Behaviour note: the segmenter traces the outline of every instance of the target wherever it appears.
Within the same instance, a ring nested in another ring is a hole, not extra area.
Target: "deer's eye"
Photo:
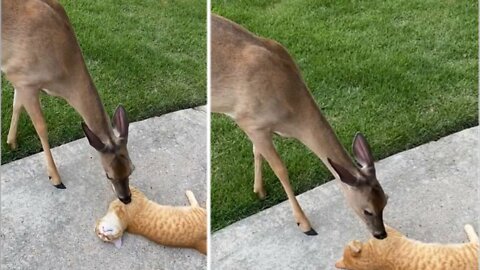
[[[364,212],[364,215],[368,216],[372,216],[373,214],[367,210],[364,210],[363,214]]]

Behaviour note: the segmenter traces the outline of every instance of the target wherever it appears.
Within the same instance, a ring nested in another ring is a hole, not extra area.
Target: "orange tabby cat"
[[[200,207],[192,192],[186,190],[186,194],[191,206],[177,207],[160,205],[150,200],[141,192],[137,188],[130,187],[132,195],[132,202],[126,205],[116,198],[110,205],[107,214],[102,218],[98,220],[95,227],[95,231],[98,237],[106,242],[113,242],[117,247],[121,247],[121,238],[125,229],[130,233],[141,235],[162,245],[178,247],[193,248],[204,254],[207,252],[207,223],[206,210]]]
[[[478,270],[478,253],[479,243],[478,237],[471,225],[466,225],[465,230],[470,241],[469,243],[459,244],[438,244],[434,243],[430,244],[408,239],[400,233],[391,228],[387,227],[388,236],[385,240],[370,239],[366,244],[356,240],[351,242],[345,247],[343,257],[334,265],[338,268],[352,270]]]

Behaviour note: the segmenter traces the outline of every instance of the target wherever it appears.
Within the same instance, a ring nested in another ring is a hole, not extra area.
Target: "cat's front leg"
[[[113,213],[109,213],[104,217],[98,221],[95,227],[95,232],[99,238],[105,242],[110,242],[114,244],[118,248],[120,248],[122,244],[122,239],[123,231],[117,216]]]

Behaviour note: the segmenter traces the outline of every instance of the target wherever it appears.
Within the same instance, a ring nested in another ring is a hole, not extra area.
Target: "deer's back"
[[[304,83],[296,64],[285,48],[275,41],[259,37],[251,33],[244,28],[224,18],[212,15],[212,71],[212,111],[225,113],[237,120],[251,118],[260,119],[254,116],[261,114],[263,123],[257,123],[257,125],[273,125],[280,119],[284,120],[300,113],[303,108],[315,105]]]
[[[72,28],[63,7],[57,2],[52,0],[42,0],[12,1],[7,0],[2,2],[2,69],[10,81],[17,85],[21,84],[30,85],[40,88],[47,88],[50,82],[75,77],[81,72],[85,72],[84,62]]]

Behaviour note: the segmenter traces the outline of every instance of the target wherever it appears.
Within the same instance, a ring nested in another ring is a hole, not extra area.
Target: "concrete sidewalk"
[[[206,257],[193,250],[162,247],[139,236],[125,234],[123,246],[119,249],[99,240],[93,231],[96,220],[105,214],[108,205],[115,197],[101,167],[98,155],[84,138],[53,149],[53,154],[66,190],[55,189],[50,183],[47,176],[43,153],[38,154],[1,166],[1,269],[204,269],[206,265]],[[206,116],[205,107],[180,111],[131,124],[129,135],[129,152],[136,168],[131,178],[131,185],[139,187],[149,198],[162,204],[187,205],[188,201],[184,194],[187,189],[192,190],[202,206],[206,206]]]
[[[423,241],[446,242],[459,242],[466,241],[466,236],[463,231],[464,224],[469,223],[477,225],[478,213],[478,137],[479,127],[471,128],[410,150],[389,157],[377,163],[377,175],[390,199],[385,211],[385,222],[398,229],[410,237]],[[370,236],[365,227],[347,207],[343,197],[336,183],[333,181],[298,196],[299,202],[319,235],[314,237],[303,235],[294,223],[289,204],[285,202],[242,220],[215,233],[212,239],[212,269],[334,269],[335,261],[341,257],[344,245],[354,239],[366,240]]]

